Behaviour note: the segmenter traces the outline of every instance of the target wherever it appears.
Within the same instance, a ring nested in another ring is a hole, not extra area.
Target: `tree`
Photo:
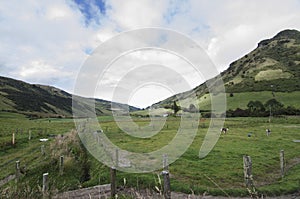
[[[249,101],[248,105],[247,103],[248,111],[249,115],[252,116],[263,116],[265,113],[265,108],[262,102],[258,100],[254,101]]]
[[[261,112],[265,111],[265,108],[262,102],[257,100],[256,101],[252,101],[251,99],[247,105],[248,108],[250,112]]]
[[[257,100],[255,101],[254,102],[254,106],[256,111],[261,112],[265,111],[265,108],[262,102]]]
[[[175,100],[173,103],[173,105],[174,115],[178,114],[177,113],[180,109],[180,108],[177,104]]]
[[[247,106],[250,112],[253,112],[255,104],[254,101],[253,102],[252,100],[248,102]]]
[[[283,104],[278,101],[274,98],[273,98],[269,100],[265,103],[265,107],[269,107],[269,110],[273,112],[275,114],[279,112],[284,106]]]

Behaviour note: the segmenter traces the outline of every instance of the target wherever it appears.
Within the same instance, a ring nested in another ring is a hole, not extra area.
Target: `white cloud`
[[[122,30],[126,30],[139,28],[153,26],[159,26],[163,25],[163,16],[167,8],[168,4],[168,0],[163,1],[159,0],[128,0],[121,3],[119,0],[108,0],[107,3],[110,9],[107,10],[108,17]]]
[[[56,77],[54,78],[61,77],[66,77],[71,75],[66,72],[62,71],[61,71],[52,66],[47,64],[40,60],[36,60],[31,62],[27,64],[29,65],[22,66],[19,71],[18,69],[17,75],[19,75],[23,78],[26,79],[30,79],[40,81],[46,79],[50,77]]]
[[[157,101],[162,100],[162,96],[166,98],[177,93],[192,89],[198,85],[197,82],[203,80],[201,74],[197,73],[190,63],[188,63],[180,57],[169,52],[153,49],[146,49],[148,50],[133,51],[120,57],[116,60],[106,69],[99,66],[99,71],[103,71],[103,75],[99,81],[94,96],[98,98],[111,99],[115,93],[114,87],[123,88],[118,90],[123,92],[124,99],[120,99],[119,102],[125,103],[132,103],[129,105],[135,105],[141,107],[150,106],[149,101]],[[168,86],[173,88],[172,93],[168,90],[158,89],[162,86]],[[128,102],[129,95],[135,96]],[[145,93],[152,94],[146,97],[142,94]],[[143,96],[145,100],[140,100]],[[159,87],[156,83],[160,82]],[[87,82],[90,78],[86,78]],[[138,95],[134,93],[138,91]]]
[[[76,73],[80,66],[87,56],[85,49],[93,47],[100,43],[100,40],[94,40],[96,31],[84,26],[83,17],[80,12],[64,2],[65,1],[32,1],[28,2],[12,1],[0,1],[0,10],[0,61],[6,66],[1,69],[1,74],[6,75],[27,81],[37,83],[46,83],[61,87],[71,92],[73,85],[59,85],[59,81],[52,81],[62,78],[69,79],[72,83]]]

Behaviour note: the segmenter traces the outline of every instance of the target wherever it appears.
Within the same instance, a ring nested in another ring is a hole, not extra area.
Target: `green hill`
[[[222,73],[223,80],[225,83],[227,92],[263,91],[289,92],[296,91],[300,91],[300,32],[295,30],[286,30],[279,33],[271,39],[264,40],[259,43],[257,48],[237,61],[233,62],[227,70]]]
[[[227,110],[241,108],[246,108],[250,100],[258,100],[264,103],[273,98],[280,102],[286,107],[300,108],[299,98],[300,94],[300,32],[296,30],[284,30],[272,38],[259,42],[257,48],[251,52],[237,60],[231,63],[227,70],[223,71],[221,74],[225,87],[227,95]],[[193,92],[195,92],[197,97],[196,101],[199,103],[200,109],[205,110],[210,109],[210,96],[205,82],[197,87],[190,91],[178,94],[155,104],[151,107],[156,108],[170,107],[176,99],[183,100],[188,100]],[[208,80],[209,81],[215,81],[215,78]],[[189,107],[181,107],[185,109]]]
[[[66,92],[55,87],[35,84],[29,84],[25,82],[5,77],[0,77],[0,111],[5,112],[10,112],[21,113],[27,115],[31,117],[72,117],[72,95]],[[109,101],[99,99],[95,99],[95,108],[97,115],[111,115],[111,102]],[[89,99],[78,97],[79,101],[77,102],[79,107],[86,109],[86,105],[82,102]],[[130,110],[138,110],[137,108],[133,107],[129,107]],[[123,106],[122,103],[118,105]]]

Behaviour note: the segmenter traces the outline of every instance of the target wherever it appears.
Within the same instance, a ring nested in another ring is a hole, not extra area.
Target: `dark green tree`
[[[253,112],[255,104],[254,105],[254,100],[253,102],[252,100],[248,102],[247,106],[250,112]]]
[[[257,100],[256,101],[252,101],[251,99],[247,105],[249,111],[252,112],[261,112],[265,111],[265,108],[262,102]]]
[[[275,114],[280,112],[279,111],[285,106],[283,104],[278,101],[274,98],[273,98],[269,100],[265,103],[265,107],[267,108]]]
[[[178,114],[177,113],[180,109],[180,108],[177,104],[175,100],[173,103],[173,105],[174,115]]]
[[[257,100],[255,101],[254,102],[254,106],[256,111],[260,112],[265,111],[265,108],[262,102]]]

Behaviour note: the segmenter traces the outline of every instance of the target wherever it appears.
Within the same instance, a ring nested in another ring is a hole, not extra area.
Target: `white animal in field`
[[[224,127],[220,129],[221,133],[222,133],[226,134],[229,129],[230,128],[224,128]]]
[[[266,129],[266,134],[268,137],[271,133],[271,130],[270,129]]]

